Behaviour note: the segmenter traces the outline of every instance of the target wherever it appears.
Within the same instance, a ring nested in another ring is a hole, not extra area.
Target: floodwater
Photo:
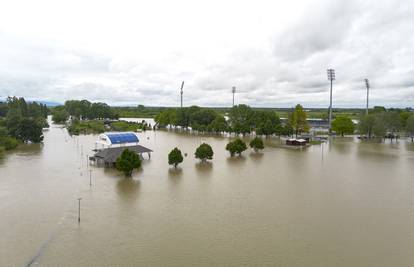
[[[329,144],[317,145],[301,150],[277,148],[278,140],[269,141],[263,153],[257,154],[247,150],[241,158],[230,158],[224,148],[228,138],[198,136],[162,131],[141,133],[141,144],[154,150],[151,159],[143,161],[143,168],[133,174],[133,178],[125,178],[114,170],[87,166],[87,154],[91,154],[96,136],[91,135],[72,138],[59,126],[52,125],[45,135],[44,144],[28,146],[8,154],[0,163],[0,266],[325,266],[414,266],[414,144],[402,141],[391,144],[360,143],[350,139],[335,139]],[[213,146],[215,154],[211,163],[201,164],[193,158],[194,149],[203,142],[207,142]],[[171,169],[167,162],[167,153],[177,145],[187,156],[177,170]],[[78,225],[78,198],[81,198],[81,221]],[[92,187],[89,183],[90,168]]]

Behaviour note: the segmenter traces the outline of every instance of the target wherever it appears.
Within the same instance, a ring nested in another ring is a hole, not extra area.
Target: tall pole
[[[236,88],[234,85],[232,88],[232,92],[233,98],[232,105],[234,108],[234,100],[235,96]]]
[[[184,81],[182,81],[181,90],[180,92],[181,96],[181,104],[180,106],[182,109],[183,105],[183,93]]]
[[[368,115],[369,109],[369,90],[370,86],[369,81],[368,79],[365,79],[365,83],[367,91],[366,107],[366,115]]]
[[[80,223],[80,202],[82,198],[78,198],[78,223]]]
[[[333,69],[328,69],[327,71],[328,79],[330,82],[330,97],[329,114],[329,132],[331,132],[332,118],[332,94],[333,80],[335,80],[335,70]]]
[[[89,170],[90,176],[89,174],[90,182],[90,188],[92,184],[91,181],[91,177],[92,169]]]

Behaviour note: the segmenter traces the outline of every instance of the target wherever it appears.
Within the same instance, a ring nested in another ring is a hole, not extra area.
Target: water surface
[[[133,179],[126,179],[115,170],[87,166],[87,154],[91,154],[96,136],[91,135],[72,138],[61,127],[53,125],[45,134],[44,144],[28,146],[8,154],[0,163],[0,231],[0,266],[26,266],[30,264],[41,266],[414,266],[414,145],[402,141],[391,144],[362,143],[349,139],[335,139],[331,143],[300,150],[277,148],[278,140],[268,141],[266,150],[258,154],[247,150],[241,158],[230,158],[224,149],[228,138],[199,136],[159,131],[141,133],[141,144],[155,150],[150,160],[144,160],[142,170],[133,173]],[[212,145],[215,153],[213,162],[201,165],[193,156],[194,149],[204,141]],[[167,153],[177,145],[187,156],[177,170],[171,169],[167,162]],[[77,222],[79,197],[81,197],[81,224]],[[92,169],[92,187],[89,186],[89,169]]]

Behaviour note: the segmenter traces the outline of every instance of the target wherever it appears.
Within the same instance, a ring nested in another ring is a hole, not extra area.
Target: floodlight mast
[[[333,82],[335,79],[335,70],[333,69],[328,69],[327,72],[328,79],[330,82],[330,98],[329,115],[329,132],[331,132],[332,120],[332,90]]]
[[[368,115],[369,111],[369,91],[370,87],[369,80],[367,79],[363,80],[365,81],[365,83],[367,91],[366,107],[366,115]]]
[[[232,88],[233,101],[232,99],[232,105],[234,108],[234,102],[236,90],[236,88],[234,85]]]
[[[183,105],[183,93],[184,81],[182,81],[181,90],[180,92],[181,96],[180,106],[182,109]]]

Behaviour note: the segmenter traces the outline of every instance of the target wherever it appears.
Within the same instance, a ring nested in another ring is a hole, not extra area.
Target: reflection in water
[[[139,191],[140,187],[140,182],[139,180],[135,180],[132,178],[123,178],[119,179],[116,186],[118,195],[121,198],[125,200],[135,200],[138,196]]]
[[[251,152],[249,155],[252,160],[256,162],[258,162],[262,160],[263,158],[264,153],[260,152]]]
[[[201,172],[210,172],[212,170],[213,164],[212,162],[208,161],[204,162],[197,162],[195,165],[197,170]]]
[[[246,162],[246,160],[245,156],[242,155],[240,156],[227,157],[227,159],[226,159],[229,164],[232,164],[237,165],[242,164],[245,160]]]
[[[183,172],[181,167],[176,167],[178,168],[169,168],[168,171],[168,176],[171,178],[181,178]]]

